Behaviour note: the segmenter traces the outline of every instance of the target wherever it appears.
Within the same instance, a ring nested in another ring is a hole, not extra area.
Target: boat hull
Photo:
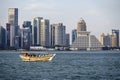
[[[31,61],[35,62],[33,61],[41,61],[42,62],[51,61],[55,55],[56,54],[46,54],[48,55],[44,55],[34,56],[30,56],[20,55],[20,56],[22,60],[23,61],[27,62]]]

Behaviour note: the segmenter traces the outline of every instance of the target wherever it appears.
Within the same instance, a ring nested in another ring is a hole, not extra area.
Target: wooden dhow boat
[[[28,62],[27,61],[29,62],[30,61],[39,61],[43,62],[47,61],[51,61],[56,54],[50,54],[52,53],[46,54],[33,54],[24,52],[20,54],[20,56],[23,62],[24,61]]]

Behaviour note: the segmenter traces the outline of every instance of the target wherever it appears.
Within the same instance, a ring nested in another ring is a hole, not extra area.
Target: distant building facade
[[[116,47],[119,47],[119,30],[117,30],[113,29],[112,32],[112,34],[115,34],[116,38]]]
[[[66,40],[65,38],[65,46],[68,47],[70,46],[70,36],[71,35],[67,34],[65,36]]]
[[[109,47],[117,47],[116,40],[116,35],[115,34],[111,34],[111,46]]]
[[[51,27],[51,45],[52,47],[59,46],[65,46],[65,41],[66,27],[62,24],[64,23],[59,23],[57,24],[52,24]]]
[[[19,49],[20,47],[20,36],[15,36],[14,41],[14,47],[15,49]]]
[[[10,27],[11,27],[9,23],[6,23],[6,47],[10,47],[10,35],[11,37],[10,32]]]
[[[41,40],[40,41],[40,45],[45,47],[49,47],[49,27],[50,25],[49,20],[45,19],[42,19],[41,22],[41,27],[40,36]]]
[[[6,37],[5,30],[6,29],[1,26],[0,27],[0,49],[4,49],[5,47],[5,39],[6,41],[5,35]]]
[[[111,35],[107,34],[106,36],[103,32],[100,36],[100,41],[102,45],[106,47],[110,47],[111,45]]]
[[[32,33],[32,26],[31,21],[24,21],[23,24],[23,28],[30,28],[30,33]]]
[[[73,30],[72,31],[72,44],[77,38],[77,30],[75,29]]]
[[[30,45],[32,45],[32,26],[31,21],[24,21],[23,24],[23,28],[29,28],[30,30]]]
[[[29,49],[30,47],[30,28],[24,28],[22,29],[21,30],[21,47],[25,49]]]

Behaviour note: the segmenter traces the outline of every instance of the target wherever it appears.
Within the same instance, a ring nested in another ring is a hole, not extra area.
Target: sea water
[[[56,53],[56,55],[51,62],[23,62],[19,56],[20,52],[14,51],[0,51],[0,80],[120,80],[120,51],[52,51],[49,53]],[[41,54],[46,53],[49,51],[35,51],[33,52],[29,51],[29,53]]]

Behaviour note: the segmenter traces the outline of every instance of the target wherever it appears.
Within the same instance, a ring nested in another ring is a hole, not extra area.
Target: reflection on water
[[[56,55],[52,61],[50,62],[22,62],[19,56],[19,52],[15,52],[3,51],[5,52],[0,52],[0,80],[8,79],[13,80],[51,80],[119,80],[120,78],[120,52],[116,51],[102,51],[96,52],[90,51],[92,52],[68,51],[61,51],[57,52],[57,51],[51,53],[56,53]],[[37,54],[40,52],[35,52],[33,52]],[[42,52],[41,53],[45,53],[47,52]]]

